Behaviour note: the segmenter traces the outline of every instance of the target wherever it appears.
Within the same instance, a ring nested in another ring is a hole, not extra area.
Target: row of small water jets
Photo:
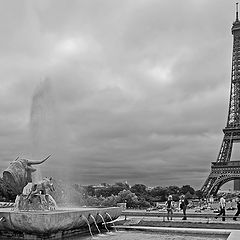
[[[102,234],[97,224],[96,220],[92,214],[89,214],[89,219],[90,217],[93,221],[96,228],[98,232],[98,236],[107,236],[104,234]],[[87,223],[89,230],[89,232],[92,238],[94,238],[91,228],[89,220],[83,215],[82,214],[82,219]],[[106,221],[104,220],[103,216],[99,213],[96,214],[102,219],[102,220],[105,228],[108,234],[112,234],[107,227]],[[112,218],[110,214],[106,212],[106,215],[110,218],[111,222],[112,223],[115,230],[117,233],[117,230]]]

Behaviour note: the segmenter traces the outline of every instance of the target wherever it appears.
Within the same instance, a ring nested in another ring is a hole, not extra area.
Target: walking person
[[[180,198],[179,203],[179,210],[180,208],[183,212],[183,216],[182,220],[187,220],[186,214],[187,204],[188,206],[188,201],[185,196],[186,195],[182,195]]]
[[[169,194],[168,199],[165,204],[166,205],[167,213],[167,220],[172,220],[174,205],[173,198],[172,200],[172,195],[170,195]]]
[[[222,221],[225,221],[225,215],[226,201],[224,197],[225,195],[224,193],[220,199],[219,203],[220,207],[220,211],[218,215],[217,213],[217,216],[221,216],[222,214]]]
[[[213,195],[210,195],[209,202],[209,206],[212,211],[212,208],[214,201]]]
[[[236,199],[237,207],[237,211],[234,216],[236,217],[233,217],[233,220],[237,221],[237,217],[235,216],[239,216],[240,212],[240,199],[238,198]]]

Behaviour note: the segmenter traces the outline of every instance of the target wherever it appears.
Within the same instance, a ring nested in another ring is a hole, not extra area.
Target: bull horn
[[[28,161],[28,165],[35,165],[40,164],[44,162],[49,158],[50,158],[51,155],[49,155],[49,156],[42,160],[26,160]]]

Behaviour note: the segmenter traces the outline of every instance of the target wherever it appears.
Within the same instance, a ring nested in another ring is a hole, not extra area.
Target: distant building
[[[109,187],[111,185],[104,183],[100,183],[102,184],[94,185],[91,187],[95,190],[105,189]]]
[[[235,179],[234,182],[234,189],[233,187],[234,191],[240,191],[240,179]]]

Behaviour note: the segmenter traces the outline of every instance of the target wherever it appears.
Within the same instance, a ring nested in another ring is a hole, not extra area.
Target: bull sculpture
[[[3,172],[3,179],[2,179],[5,186],[11,191],[14,196],[20,195],[22,193],[23,189],[28,183],[32,182],[32,172],[36,171],[37,170],[31,166],[34,165],[38,165],[46,161],[51,155],[42,160],[38,160],[36,161],[25,159],[21,159],[17,158],[15,161],[11,162],[9,167]]]

